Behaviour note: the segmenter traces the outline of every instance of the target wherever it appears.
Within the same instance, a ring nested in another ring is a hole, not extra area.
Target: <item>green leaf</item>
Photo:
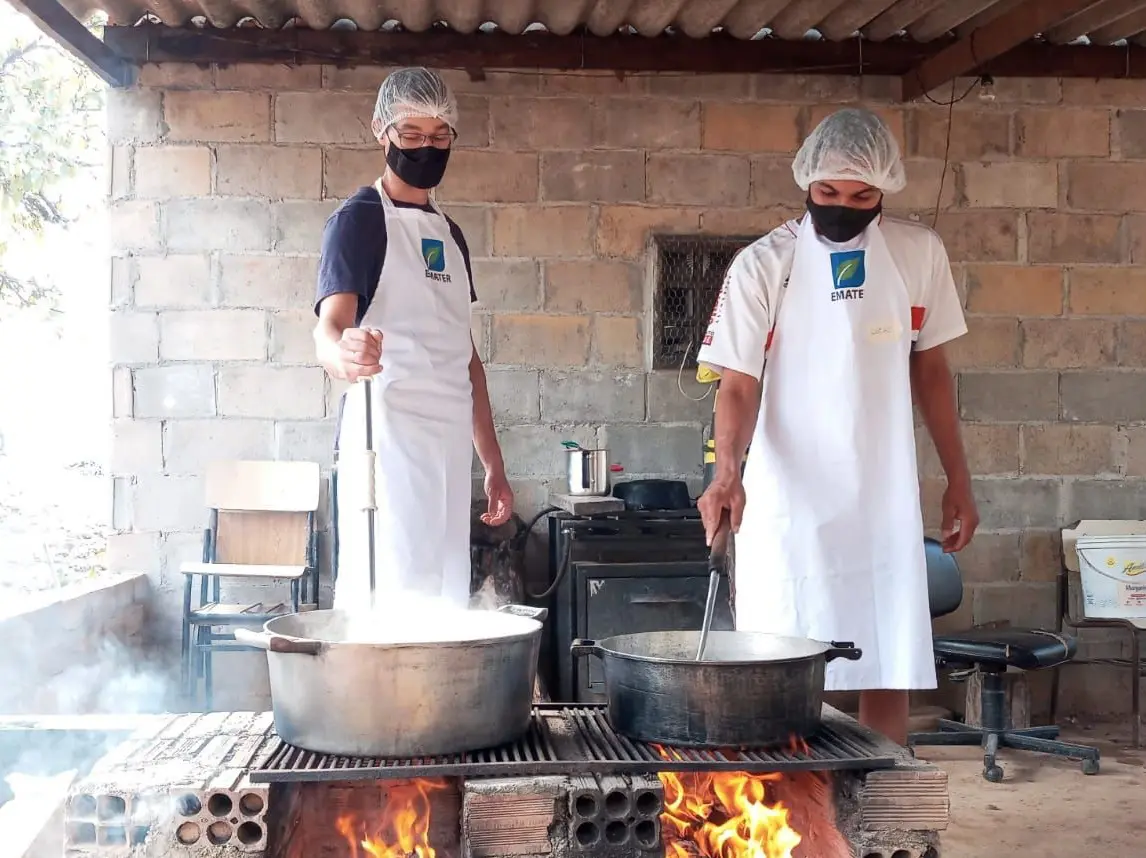
[[[858,269],[859,265],[859,258],[854,258],[843,262],[837,267],[836,286],[838,286],[848,279],[852,277]]]
[[[442,248],[437,246],[433,246],[428,248],[426,256],[427,265],[431,268],[437,264],[442,255]]]

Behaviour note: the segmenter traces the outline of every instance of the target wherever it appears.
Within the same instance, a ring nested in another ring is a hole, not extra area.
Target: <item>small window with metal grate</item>
[[[653,369],[695,368],[697,354],[726,272],[737,252],[752,242],[757,237],[730,237],[663,235],[654,237],[655,261]]]

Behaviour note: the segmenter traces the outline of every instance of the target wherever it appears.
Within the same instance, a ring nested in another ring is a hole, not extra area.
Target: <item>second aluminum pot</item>
[[[375,642],[364,641],[353,629],[364,617],[335,609],[286,615],[269,620],[261,631],[236,629],[236,640],[266,650],[276,732],[285,742],[310,751],[339,756],[397,758],[440,756],[499,746],[518,740],[528,729],[545,609],[511,605],[498,611],[465,611],[452,623],[433,622],[408,641],[388,640],[382,628]],[[401,625],[417,628],[408,618]]]
[[[827,644],[812,640],[749,632],[710,631],[703,660],[695,661],[700,631],[642,633],[616,636],[597,641],[577,640],[572,643],[573,656],[592,655],[603,661],[608,719],[616,731],[645,742],[688,747],[727,748],[765,747],[814,733],[820,724],[826,662],[836,658],[859,659],[862,653],[850,643]]]

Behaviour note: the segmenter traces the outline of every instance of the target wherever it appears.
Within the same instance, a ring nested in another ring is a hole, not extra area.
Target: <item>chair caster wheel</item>
[[[1084,759],[1081,764],[1082,772],[1086,775],[1094,775],[1099,773],[1100,767],[1099,761],[1094,759]]]
[[[998,783],[1002,782],[1004,774],[1003,769],[997,765],[990,765],[985,768],[983,775],[986,780],[993,783]]]

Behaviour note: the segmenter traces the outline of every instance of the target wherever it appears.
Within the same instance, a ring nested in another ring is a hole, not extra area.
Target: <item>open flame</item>
[[[663,772],[658,775],[664,788],[665,808],[661,818],[666,858],[792,858],[803,837],[790,825],[790,809],[776,799],[769,805],[767,784],[781,781],[783,777],[780,773],[754,774],[738,772],[673,773]],[[664,759],[673,759],[673,752],[659,746],[653,746]],[[797,754],[801,749],[795,740],[793,750]]]
[[[436,858],[436,851],[429,843],[428,835],[431,818],[431,793],[447,788],[446,781],[438,779],[417,779],[409,781],[394,782],[388,786],[387,799],[377,819],[369,824],[352,814],[339,817],[336,824],[338,830],[350,846],[350,858]]]

